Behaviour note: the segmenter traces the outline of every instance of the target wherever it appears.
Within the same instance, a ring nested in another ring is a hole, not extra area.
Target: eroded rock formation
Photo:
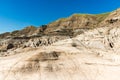
[[[120,13],[119,15],[120,11],[119,9],[109,13],[95,15],[87,14],[75,14],[68,18],[58,20],[54,22],[47,25],[43,25],[42,27],[37,28],[33,26],[28,27],[22,30],[11,32],[5,33],[0,35],[0,80],[120,80],[120,74],[119,70],[120,64],[120,31],[120,19],[119,21]]]

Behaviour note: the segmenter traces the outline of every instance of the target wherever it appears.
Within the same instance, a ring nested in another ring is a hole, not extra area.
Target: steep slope
[[[83,31],[79,30],[81,31],[77,31],[80,29],[90,29],[94,28],[99,27],[98,25],[107,18],[107,16],[111,13],[105,13],[103,14],[99,14],[95,15],[89,14],[74,14],[71,16],[67,18],[62,18],[58,20],[47,25],[42,25],[41,27],[37,28],[34,26],[29,26],[24,29],[20,30],[12,31],[14,32],[9,32],[1,34],[0,35],[0,39],[3,38],[18,37],[25,37],[36,36],[51,35],[66,35],[73,36],[74,33],[79,32],[81,33]]]
[[[75,14],[71,16],[68,18],[63,18],[58,20],[54,22],[49,24],[47,29],[46,32],[52,32],[54,28],[54,31],[66,30],[70,29],[68,30],[74,30],[78,29],[76,30],[81,29],[91,29],[97,27],[98,27],[98,26],[102,20],[103,21],[109,14],[110,13],[106,13],[102,14],[95,15],[89,14]]]
[[[120,47],[119,43],[120,39],[120,27],[114,27],[112,28],[106,27],[102,28],[98,28],[87,31],[73,38],[66,39],[64,40],[60,40],[56,42],[51,45],[45,47],[45,46],[37,48],[28,48],[20,49],[20,53],[12,56],[4,57],[5,58],[0,57],[0,79],[3,80],[119,80],[120,78],[120,74],[119,70],[120,64],[120,52],[119,47]]]
[[[55,42],[63,39],[74,37],[85,32],[90,29],[93,29],[97,27],[102,27],[98,25],[102,24],[100,23],[105,20],[110,13],[105,13],[103,14],[99,14],[95,15],[89,14],[74,14],[71,16],[67,18],[63,18],[51,23],[47,25],[42,25],[41,27],[29,26],[21,30],[17,30],[12,32],[8,32],[1,34],[0,35],[0,52],[3,52],[0,54],[5,54],[8,50],[12,50],[12,51],[18,48],[35,47],[39,47],[44,45],[46,46],[50,45]],[[11,45],[13,46],[8,46]]]
[[[101,27],[109,27],[109,30],[110,30],[114,27],[119,27],[119,17],[120,9],[118,9],[110,13],[98,14],[95,15],[91,14],[74,14],[71,16],[67,18],[63,18],[51,23],[47,25],[42,25],[42,26],[37,28],[33,26],[29,26],[21,30],[13,31],[14,32],[9,32],[1,34],[0,35],[0,55],[2,56],[6,56],[14,54],[16,53],[16,49],[21,48],[28,48],[30,47],[35,48],[43,46],[47,46],[52,44],[60,40],[62,40],[76,37],[76,36],[84,33],[90,30]],[[114,43],[110,43],[111,47],[113,44]],[[110,32],[108,31],[109,32],[105,34],[110,34]],[[101,32],[100,32],[101,34],[103,33]],[[12,54],[11,53],[12,50]]]

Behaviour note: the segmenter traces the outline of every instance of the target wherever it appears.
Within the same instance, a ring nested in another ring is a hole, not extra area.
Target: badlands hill
[[[0,80],[120,80],[120,53],[120,9],[115,10],[115,11],[108,13],[94,15],[92,14],[75,14],[67,18],[63,18],[51,23],[47,25],[41,25],[43,26],[37,28],[33,26],[31,26],[24,28],[24,29],[6,33],[0,34]]]

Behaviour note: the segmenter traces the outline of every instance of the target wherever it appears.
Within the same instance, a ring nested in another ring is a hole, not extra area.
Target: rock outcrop
[[[11,32],[3,33],[5,34],[0,34],[0,80],[120,80],[120,71],[119,73],[120,65],[120,18],[119,20],[120,14],[120,9],[118,9],[110,13],[100,14],[95,15],[89,14],[75,14],[68,18],[58,20],[47,25],[42,25],[41,27],[37,28],[33,26],[26,27],[25,29]]]
[[[102,21],[107,22],[103,20],[106,20],[109,15],[112,15],[112,13],[110,14],[111,13],[106,13],[104,14],[95,15],[89,14],[75,14],[71,16],[68,18],[63,18],[51,23],[47,25],[42,25],[41,27],[37,28],[33,26],[29,26],[24,29],[20,30],[17,30],[12,32],[8,32],[1,34],[0,35],[0,42],[1,46],[0,50],[3,51],[8,50],[7,47],[8,44],[11,44],[15,47],[8,48],[10,49],[14,48],[27,47],[38,47],[51,44],[57,41],[62,39],[71,38],[83,33],[90,29],[92,29],[100,26],[97,25],[100,25]],[[106,24],[105,22],[104,24]]]
[[[70,37],[64,36],[50,36],[52,37],[48,36],[42,36],[44,37],[30,39],[29,41],[24,44],[24,47],[32,47],[36,48],[34,47],[46,46],[50,45],[60,40],[66,39]]]
[[[75,14],[67,18],[63,18],[51,23],[47,25],[42,25],[42,26],[37,28],[33,26],[29,26],[21,30],[17,30],[12,32],[8,32],[6,33],[0,34],[0,52],[6,52],[12,49],[13,51],[18,48],[27,48],[29,47],[34,48],[51,45],[56,42],[62,40],[76,37],[76,36],[81,34],[81,38],[85,38],[86,39],[79,42],[85,42],[84,45],[86,44],[86,46],[93,46],[94,44],[94,47],[103,48],[103,49],[105,48],[104,42],[105,44],[107,40],[109,43],[108,45],[112,48],[114,48],[115,44],[113,40],[113,38],[114,36],[111,37],[112,34],[110,34],[113,27],[119,27],[119,16],[120,10],[118,9],[114,11],[110,13],[98,14],[95,15],[91,14]],[[104,32],[103,32],[99,30],[95,32],[91,32],[90,34],[94,34],[99,35],[98,41],[95,41],[91,38],[95,36],[90,37],[88,34],[89,37],[82,37],[86,35],[84,33],[88,32],[89,31],[97,28],[101,28],[102,27],[109,27],[108,31]],[[98,44],[99,44],[99,46],[95,45]],[[102,39],[103,37],[104,39],[104,40]],[[91,41],[86,41],[89,40]],[[112,33],[114,33],[113,31]],[[106,33],[106,37],[105,35]],[[102,46],[103,44],[104,46]]]

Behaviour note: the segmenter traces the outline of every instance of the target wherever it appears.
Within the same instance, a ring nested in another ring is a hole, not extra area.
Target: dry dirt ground
[[[21,50],[21,53],[14,55],[6,57],[0,57],[0,80],[120,80],[120,64],[119,45],[119,35],[113,39],[108,37],[109,39],[109,41],[105,41],[108,40],[107,38],[102,35],[98,34],[99,33],[95,30],[96,31],[91,31],[86,34],[79,35],[79,36],[73,39],[68,39],[57,42],[52,45],[48,46],[45,47],[45,46],[38,48],[26,48],[23,50]],[[105,44],[110,42],[110,40],[114,40],[115,45],[111,48],[110,49],[108,45]],[[104,31],[106,29],[104,29],[100,31]],[[114,33],[117,34],[119,34],[119,30],[118,33]],[[94,32],[94,36],[93,34]]]
[[[101,55],[94,52],[92,52],[96,50],[89,50],[87,51],[84,49],[81,50],[74,47],[53,46],[49,46],[49,47],[35,49],[27,51],[23,53],[11,56],[10,57],[0,58],[0,80],[120,80],[120,67],[119,56],[117,55],[112,55],[112,54],[108,56],[107,52],[105,55]],[[113,58],[114,56],[115,58],[115,59]]]

